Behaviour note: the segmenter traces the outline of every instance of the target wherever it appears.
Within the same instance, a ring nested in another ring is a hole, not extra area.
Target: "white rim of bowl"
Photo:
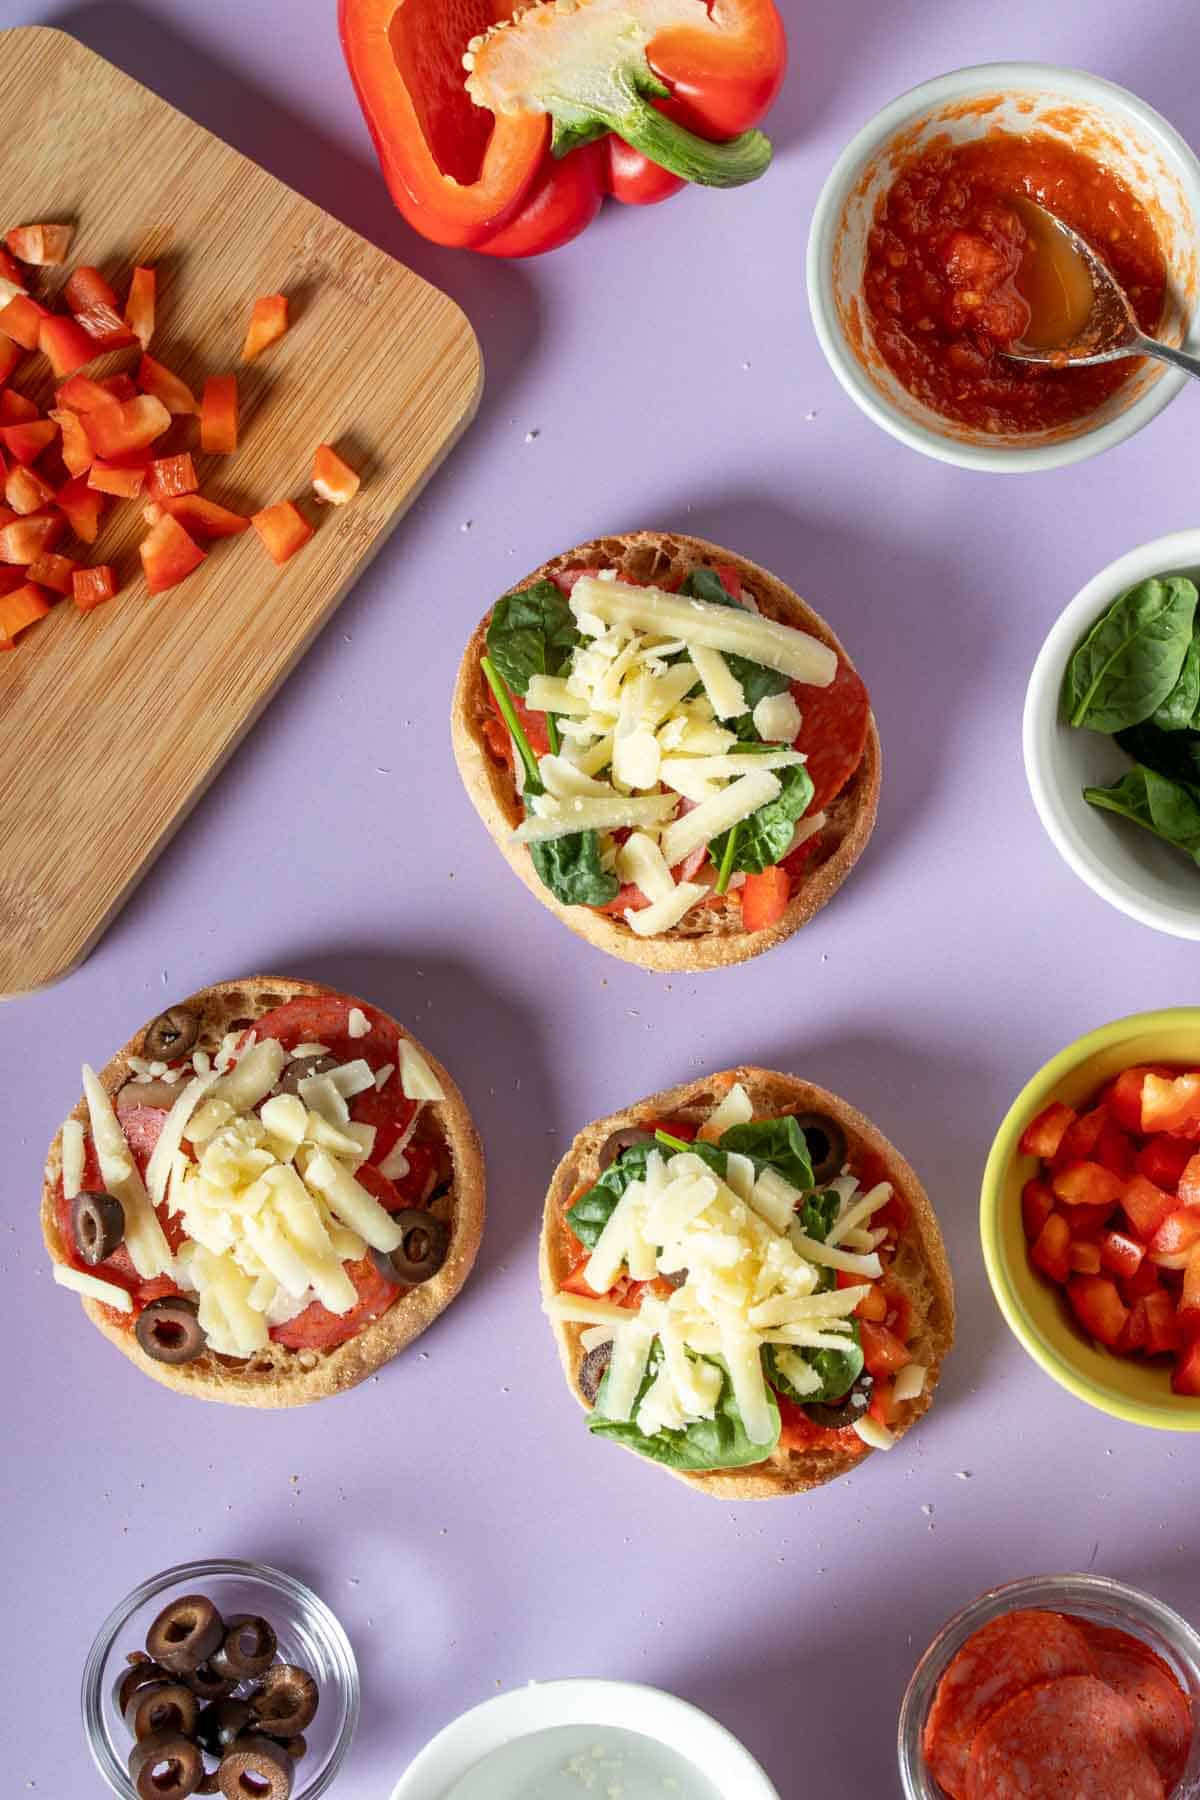
[[[1138,573],[1148,557],[1165,569],[1181,563],[1200,563],[1200,529],[1173,532],[1134,548],[1097,573],[1073,597],[1053,625],[1036,658],[1027,687],[1022,720],[1022,752],[1028,786],[1041,824],[1052,844],[1077,877],[1102,900],[1143,925],[1181,940],[1200,941],[1200,884],[1194,921],[1171,914],[1093,858],[1075,829],[1068,813],[1056,805],[1058,792],[1045,777],[1046,763],[1038,741],[1056,726],[1063,673],[1073,649],[1106,604],[1143,576]]]
[[[391,1800],[443,1800],[451,1785],[463,1778],[485,1757],[511,1742],[565,1725],[592,1729],[614,1727],[645,1736],[673,1750],[707,1776],[722,1793],[737,1794],[739,1800],[780,1800],[777,1791],[757,1762],[729,1730],[689,1702],[650,1686],[614,1680],[577,1678],[530,1685],[487,1700],[449,1723],[414,1759],[393,1789]]]
[[[811,223],[806,258],[806,282],[813,325],[826,360],[845,392],[877,425],[906,446],[948,464],[992,473],[1019,474],[1066,466],[1086,459],[1133,437],[1174,399],[1188,379],[1184,372],[1167,366],[1150,391],[1118,418],[1062,442],[1023,445],[1018,441],[1009,449],[960,444],[913,420],[907,420],[887,405],[846,344],[827,294],[832,290],[832,254],[838,222],[847,197],[870,154],[884,144],[917,111],[930,109],[950,98],[953,92],[977,86],[1018,89],[1064,82],[1080,84],[1100,100],[1107,96],[1135,115],[1168,156],[1190,172],[1200,199],[1200,159],[1170,122],[1136,94],[1103,77],[1069,66],[1028,61],[987,63],[950,71],[908,90],[874,115],[840,154],[820,191]]]

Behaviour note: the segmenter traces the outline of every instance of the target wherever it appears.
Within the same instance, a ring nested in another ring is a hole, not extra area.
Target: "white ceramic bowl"
[[[451,1800],[460,1783],[475,1774],[471,1791],[499,1800],[527,1792],[522,1784],[531,1774],[513,1776],[512,1761],[522,1745],[547,1732],[570,1731],[573,1749],[558,1755],[590,1757],[594,1735],[607,1729],[640,1734],[696,1772],[700,1793],[714,1791],[726,1800],[779,1800],[779,1794],[755,1760],[725,1728],[693,1706],[665,1692],[637,1684],[605,1680],[577,1679],[533,1684],[486,1701],[452,1722],[419,1754],[395,1786],[390,1800]],[[489,1759],[502,1757],[510,1764],[493,1777],[488,1770]],[[566,1790],[583,1792],[577,1775],[563,1778]],[[681,1780],[678,1800],[687,1800],[688,1790]]]
[[[1017,133],[1036,131],[1070,142],[1084,132],[1101,147],[1102,157],[1146,206],[1158,229],[1170,276],[1167,310],[1158,335],[1170,343],[1200,350],[1200,161],[1176,131],[1149,106],[1121,87],[1085,72],[1034,63],[997,63],[962,69],[927,82],[886,106],[852,141],[834,167],[817,202],[808,244],[807,283],[815,330],[831,367],[850,396],[873,420],[902,442],[937,459],[974,469],[1008,473],[1046,469],[1087,458],[1128,438],[1162,410],[1186,382],[1187,375],[1150,361],[1093,414],[1051,432],[1003,438],[959,425],[920,403],[903,388],[875,350],[869,316],[860,296],[868,234],[878,205],[901,162],[940,134],[959,142],[979,139],[997,127]]]
[[[1108,786],[1130,767],[1130,759],[1110,737],[1066,725],[1060,718],[1059,697],[1066,668],[1077,645],[1119,593],[1153,575],[1184,574],[1200,583],[1200,529],[1167,535],[1133,550],[1103,569],[1074,597],[1054,625],[1039,654],[1028,685],[1023,721],[1023,751],[1028,782],[1041,822],[1063,858],[1086,884],[1117,909],[1153,928],[1185,939],[1200,940],[1200,870],[1182,853],[1130,821],[1087,805],[1082,796],[1083,786]]]

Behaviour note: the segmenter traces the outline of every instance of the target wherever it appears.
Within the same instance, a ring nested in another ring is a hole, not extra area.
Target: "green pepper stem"
[[[513,705],[509,690],[487,656],[481,659],[481,669],[495,697],[505,723],[511,735],[526,772],[525,793],[541,794],[544,790],[537,761]]]
[[[717,894],[722,895],[726,894],[733,871],[734,860],[741,831],[741,823],[739,820],[730,830],[720,864],[716,889]]]
[[[725,143],[708,141],[670,119],[640,95],[635,95],[628,110],[608,121],[612,131],[659,166],[693,184],[721,188],[745,185],[764,174],[772,159],[772,144],[763,132],[754,128]]]

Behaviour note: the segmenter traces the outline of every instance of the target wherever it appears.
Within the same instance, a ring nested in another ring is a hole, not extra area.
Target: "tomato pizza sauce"
[[[977,141],[954,144],[942,137],[904,165],[878,207],[864,267],[864,294],[879,352],[897,379],[914,397],[952,421],[1000,435],[1038,432],[1068,424],[1096,409],[1129,379],[1139,365],[1134,358],[1085,368],[1060,368],[1012,361],[1003,352],[1029,331],[1034,311],[1058,284],[1046,280],[1046,244],[1021,202],[1035,201],[1080,233],[1103,257],[1128,295],[1142,329],[1152,334],[1162,315],[1166,283],[1164,256],[1146,209],[1112,170],[1054,137],[993,132]]]

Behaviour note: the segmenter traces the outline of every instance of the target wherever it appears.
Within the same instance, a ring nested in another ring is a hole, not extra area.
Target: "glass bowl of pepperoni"
[[[1087,458],[1131,436],[1166,406],[1187,380],[1181,372],[1129,359],[1083,370],[1014,363],[1003,348],[1030,328],[1029,301],[1038,309],[1036,233],[1019,205],[1022,195],[1053,210],[1103,252],[1153,335],[1191,349],[1200,348],[1200,162],[1181,136],[1136,95],[1089,73],[1037,63],[999,63],[959,70],[926,83],[895,100],[864,127],[835,164],[816,206],[808,246],[807,283],[815,329],[830,366],[855,403],[886,431],[924,454],[969,468],[1006,473],[1046,469]]]
[[[1106,1800],[1195,1800],[1200,1794],[1200,1735],[1193,1728],[1200,1706],[1200,1636],[1184,1618],[1153,1596],[1102,1575],[1065,1574],[1026,1578],[983,1593],[946,1623],[917,1665],[902,1703],[898,1736],[899,1769],[905,1800],[959,1800],[968,1793],[1103,1795]],[[1069,1768],[1072,1786],[1054,1785]]]
[[[994,1141],[984,1173],[981,1197],[981,1236],[989,1281],[1006,1321],[1025,1350],[1058,1383],[1091,1406],[1130,1423],[1179,1432],[1200,1432],[1200,1008],[1184,1007],[1130,1016],[1082,1036],[1039,1070],[1015,1099]]]
[[[109,1789],[122,1800],[138,1800],[127,1766],[133,1740],[117,1704],[117,1685],[130,1669],[130,1656],[147,1651],[147,1631],[170,1601],[200,1594],[210,1599],[224,1621],[246,1616],[267,1620],[277,1639],[276,1660],[307,1670],[317,1685],[317,1711],[302,1733],[303,1753],[295,1762],[290,1800],[316,1800],[330,1789],[341,1770],[358,1724],[361,1686],[354,1652],[342,1626],[325,1602],[297,1577],[264,1564],[216,1558],[175,1566],[145,1580],[114,1608],[97,1633],[84,1668],[81,1693],[84,1729],[94,1762]],[[241,1781],[247,1800],[256,1795],[268,1800],[267,1787],[248,1774]],[[239,1697],[254,1684],[247,1679],[234,1690]]]

